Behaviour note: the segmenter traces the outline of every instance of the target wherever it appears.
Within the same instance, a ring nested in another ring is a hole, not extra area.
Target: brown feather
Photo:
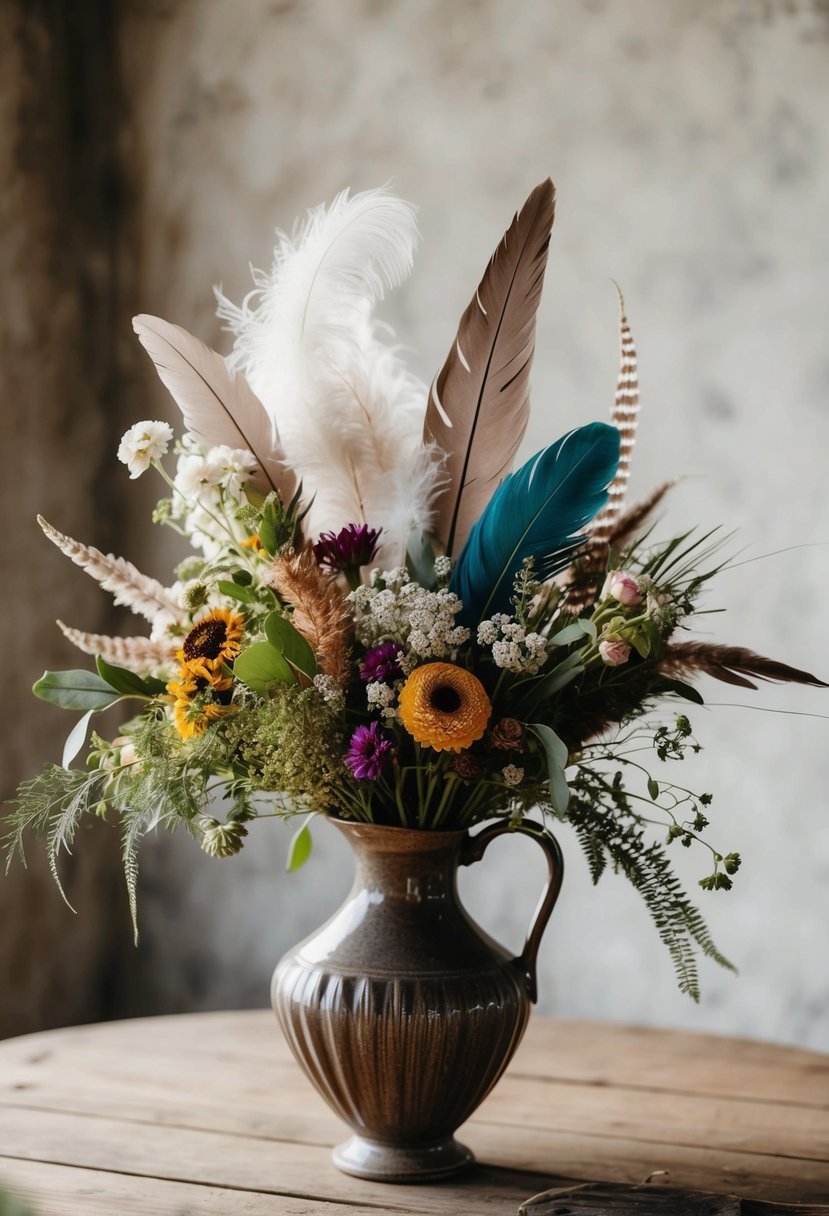
[[[292,623],[314,651],[321,671],[333,677],[342,688],[347,684],[353,623],[351,608],[336,579],[323,572],[318,565],[311,549],[307,547],[299,551],[290,550],[275,557],[265,581],[276,590],[281,599],[293,607]]]
[[[619,516],[610,533],[608,539],[611,548],[618,550],[634,538],[636,534],[659,504],[670,489],[678,483],[676,478],[661,483],[642,499],[634,503]]]
[[[624,307],[624,301],[619,285],[615,284],[619,302],[620,362],[611,420],[620,431],[621,451],[617,472],[610,487],[608,501],[591,525],[588,539],[578,559],[565,607],[567,614],[578,615],[592,604],[607,567],[611,538],[622,510],[630,474],[631,460],[636,435],[639,409],[639,392],[637,355]]]
[[[829,686],[814,675],[760,655],[747,648],[709,643],[688,642],[669,645],[658,665],[658,669],[662,674],[672,677],[691,676],[703,672],[731,685],[753,689],[758,687],[748,676],[767,681],[790,682],[820,687]]]
[[[436,444],[446,455],[447,480],[436,497],[434,534],[447,553],[458,553],[496,488],[509,472],[529,418],[529,374],[535,347],[535,319],[542,289],[555,206],[555,188],[549,178],[536,187],[516,216],[492,257],[477,290],[462,317],[455,340],[443,366],[430,388],[424,428],[424,442]]]
[[[207,446],[227,445],[233,448],[250,450],[258,462],[251,482],[265,493],[275,490],[286,505],[290,501],[296,488],[295,474],[284,464],[284,454],[267,412],[242,375],[229,370],[223,357],[180,327],[150,315],[139,315],[133,319],[133,329],[155,365],[160,378],[180,408],[187,429]]]

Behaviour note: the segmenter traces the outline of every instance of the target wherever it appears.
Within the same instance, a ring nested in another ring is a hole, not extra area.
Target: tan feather
[[[447,553],[458,553],[496,488],[511,469],[513,459],[526,429],[529,413],[529,374],[535,347],[535,319],[542,289],[555,206],[555,188],[549,179],[537,186],[516,216],[492,257],[477,290],[462,317],[454,343],[429,392],[424,431],[424,442],[437,444],[446,455],[446,481],[436,496],[434,534]]]
[[[285,466],[280,443],[273,424],[264,407],[243,376],[230,372],[223,357],[182,328],[153,316],[142,314],[133,319],[134,330],[156,367],[160,378],[180,408],[188,431],[209,447],[223,444],[252,452],[258,464],[252,483],[265,493],[276,490],[284,503],[290,502],[296,488],[296,480],[292,471]]]
[[[344,593],[335,579],[321,571],[310,547],[297,551],[291,550],[276,556],[265,579],[277,592],[281,599],[293,607],[292,622],[314,651],[321,671],[333,677],[342,688],[347,684],[353,623],[351,609]]]
[[[109,663],[125,667],[141,675],[165,666],[175,659],[176,647],[175,642],[164,640],[154,640],[143,637],[119,637],[90,633],[68,626],[58,619],[57,624],[66,638],[85,654],[99,656]]]
[[[723,682],[737,686],[753,689],[758,687],[748,676],[767,681],[789,682],[827,688],[825,683],[814,675],[760,655],[746,648],[709,643],[688,642],[668,645],[657,669],[667,676],[682,678],[704,672]]]
[[[123,558],[104,553],[91,546],[87,546],[60,532],[41,516],[37,515],[37,520],[45,534],[66,556],[93,578],[106,590],[113,594],[117,605],[123,605],[152,622],[161,613],[169,614],[173,620],[181,620],[184,614],[174,595],[158,581],[143,574],[131,563]]]

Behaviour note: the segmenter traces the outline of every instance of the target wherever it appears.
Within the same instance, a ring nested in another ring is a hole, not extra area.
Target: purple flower
[[[403,649],[399,643],[391,641],[381,644],[368,651],[360,667],[360,677],[365,682],[385,681],[396,678],[403,674],[399,662]]]
[[[338,533],[330,532],[323,533],[312,547],[319,566],[325,566],[334,571],[352,574],[371,561],[377,552],[377,543],[381,530],[371,528],[366,525],[349,524],[341,529]]]
[[[358,726],[352,736],[349,749],[344,756],[344,761],[358,780],[376,780],[381,774],[386,754],[392,750],[392,741],[381,731],[379,723],[375,721],[367,725]]]

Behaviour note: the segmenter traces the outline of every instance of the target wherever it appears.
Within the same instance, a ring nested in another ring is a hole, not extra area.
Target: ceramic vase
[[[453,1136],[497,1082],[522,1038],[536,994],[536,959],[539,943],[562,884],[563,864],[558,844],[537,825],[526,821],[516,827],[498,820],[471,834],[464,831],[423,831],[333,820],[353,848],[356,864],[355,882],[346,900],[325,925],[285,955],[274,972],[271,1001],[295,1057],[325,1100],[352,1130],[352,1137],[334,1151],[334,1160],[341,1170],[365,1178],[393,1182],[425,1180],[452,1174],[474,1160],[471,1152]],[[485,934],[462,907],[457,890],[457,869],[479,861],[493,838],[514,830],[530,835],[545,850],[549,878],[522,953],[516,958]]]

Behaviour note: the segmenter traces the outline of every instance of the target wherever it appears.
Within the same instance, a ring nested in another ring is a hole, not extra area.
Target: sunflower
[[[235,706],[214,700],[212,690],[208,688],[200,687],[201,683],[184,672],[180,680],[170,682],[167,686],[169,698],[173,703],[173,717],[176,728],[180,736],[186,740],[203,734],[211,723],[235,711]]]
[[[439,751],[461,751],[483,736],[491,714],[491,705],[486,692],[477,677],[464,669],[450,663],[429,663],[415,669],[408,677],[399,697],[400,720],[417,742]]]
[[[232,662],[240,652],[240,639],[244,631],[244,618],[225,609],[218,608],[197,622],[190,630],[177,654],[182,667],[182,676],[191,675],[207,681],[221,691],[230,687],[229,677],[220,675],[223,665]]]

